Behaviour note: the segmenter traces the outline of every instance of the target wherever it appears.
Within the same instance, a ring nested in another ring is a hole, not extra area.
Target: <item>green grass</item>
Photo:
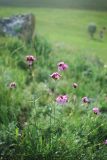
[[[100,56],[103,60],[107,60],[106,52],[107,48],[107,31],[106,31],[103,42],[100,42],[98,33],[101,28],[101,27],[105,26],[106,27],[107,26],[107,22],[106,20],[107,14],[106,12],[102,12],[90,11],[83,10],[55,9],[47,9],[27,8],[0,8],[0,13],[1,17],[10,16],[15,14],[24,13],[33,13],[36,17],[36,32],[44,36],[55,45],[61,46],[66,48],[71,49],[71,54],[84,54],[95,55]],[[98,30],[95,36],[97,40],[91,40],[87,32],[87,27],[90,22],[94,22],[98,25]],[[4,9],[5,9],[5,13],[4,10]]]
[[[22,41],[16,38],[8,37],[0,37],[0,107],[0,158],[4,160],[32,160],[88,160],[107,160],[107,155],[106,153],[107,147],[104,142],[107,138],[107,83],[107,68],[103,66],[107,60],[106,52],[107,46],[107,34],[106,32],[103,42],[99,41],[97,33],[96,35],[96,39],[92,40],[87,33],[87,25],[92,21],[97,23],[99,30],[101,26],[106,26],[106,18],[107,14],[106,12],[102,12],[75,10],[50,9],[24,8],[0,8],[0,13],[1,17],[9,16],[20,13],[34,13],[36,17],[36,33],[38,34],[37,38],[34,38],[34,44],[38,44],[33,49],[31,45],[27,45]],[[55,81],[50,78],[50,74],[57,71],[57,63],[62,60],[70,66],[67,71],[61,73],[62,77],[59,81]],[[64,106],[57,105],[55,101],[56,97],[62,94],[67,94],[69,98],[68,103]],[[37,60],[30,70],[26,63],[25,58],[30,53],[37,57]],[[89,96],[91,103],[87,105],[82,104],[82,96]],[[8,87],[10,82],[15,81],[17,85],[16,89],[12,90]],[[100,109],[101,113],[100,115],[95,115],[92,110],[96,106]],[[78,83],[78,89],[71,88],[74,82]],[[100,58],[96,57],[97,54]]]
[[[106,145],[103,144],[107,136],[107,128],[106,113],[107,109],[106,105],[107,85],[107,70],[99,59],[95,57],[76,55],[74,56],[70,55],[66,56],[69,52],[66,48],[50,49],[51,52],[47,56],[47,49],[51,47],[49,43],[44,42],[42,36],[38,42],[38,49],[33,49],[33,55],[37,56],[37,62],[35,62],[31,70],[29,70],[25,62],[25,57],[32,49],[31,47],[26,45],[18,39],[5,37],[7,38],[1,38],[2,47],[0,51],[0,71],[1,75],[0,80],[0,141],[0,158],[4,160],[8,158],[12,160],[28,160],[32,159],[39,160],[72,160],[81,160],[85,159],[90,160],[97,159],[106,160]],[[58,81],[51,80],[49,75],[53,72],[57,70],[57,64],[60,60],[64,60],[69,66],[68,71],[62,72],[62,78]],[[57,105],[55,102],[57,95],[64,94],[66,93],[69,97],[69,102],[64,106]],[[83,96],[87,96],[93,101],[88,105],[83,105],[81,100]],[[101,111],[101,115],[93,115],[92,108],[97,105]],[[17,85],[17,88],[13,90],[9,89],[8,85],[11,81],[15,81]],[[79,86],[76,90],[72,88],[72,82],[77,82]],[[40,48],[45,47],[45,54],[43,49]],[[17,48],[21,48],[21,50],[17,50]],[[22,49],[21,46],[25,46]]]

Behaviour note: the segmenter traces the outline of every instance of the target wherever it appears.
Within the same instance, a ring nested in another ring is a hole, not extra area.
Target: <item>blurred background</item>
[[[23,7],[21,6],[26,7],[44,7],[59,8],[71,8],[86,9],[104,10],[106,10],[107,8],[107,0],[93,0],[95,1],[91,0],[53,0],[55,1],[49,0],[0,0],[0,5],[7,6],[18,6]]]

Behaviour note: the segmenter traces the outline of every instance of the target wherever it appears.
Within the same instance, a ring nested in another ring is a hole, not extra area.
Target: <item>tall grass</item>
[[[107,70],[102,61],[98,58],[84,55],[82,56],[72,56],[72,59],[67,58],[65,49],[53,49],[48,41],[40,37],[35,38],[34,46],[26,46],[26,44],[20,40],[7,37],[1,39],[0,44],[1,49],[0,52],[0,93],[0,153],[1,159],[7,159],[16,160],[20,159],[25,160],[35,159],[40,160],[66,160],[76,160],[74,159],[86,160],[97,159],[106,160],[106,146],[104,142],[107,137],[106,104],[107,82]],[[59,81],[55,81],[50,78],[50,74],[55,71],[57,71],[57,63],[61,60],[65,61],[69,66],[68,70],[62,73],[62,77]],[[67,94],[69,98],[68,103],[64,106],[56,105],[55,98],[61,94]],[[37,61],[35,62],[30,70],[26,62],[26,57],[29,53],[37,57]],[[87,105],[83,105],[82,100],[82,96],[89,96],[91,104]],[[101,114],[96,116],[92,111],[94,106],[99,106]],[[13,90],[9,88],[9,82],[16,81],[17,87]],[[74,82],[78,83],[78,89],[71,88]],[[65,54],[61,54],[63,51]]]

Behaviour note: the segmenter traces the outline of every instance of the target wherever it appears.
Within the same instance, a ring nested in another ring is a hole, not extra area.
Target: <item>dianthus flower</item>
[[[27,57],[26,55],[26,60],[29,66],[32,66],[33,62],[37,59],[32,55],[28,55]]]
[[[57,64],[58,68],[59,71],[63,71],[67,69],[68,67],[68,65],[63,62],[60,62]]]
[[[54,73],[50,75],[52,79],[53,78],[55,80],[56,80],[60,79],[61,75],[57,72],[54,72]]]
[[[61,95],[57,97],[56,100],[57,103],[63,105],[67,103],[68,101],[68,96],[66,95]]]

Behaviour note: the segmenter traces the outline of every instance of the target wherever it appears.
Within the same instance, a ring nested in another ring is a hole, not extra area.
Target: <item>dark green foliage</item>
[[[50,43],[43,37],[39,35],[36,35],[34,39],[34,48],[36,52],[36,54],[38,57],[41,56],[43,57],[41,57],[42,59],[40,60],[46,60],[44,59],[43,58],[47,58],[46,59],[48,58],[50,53],[51,53],[52,49],[52,47]]]
[[[38,37],[33,44],[36,49],[32,53],[37,59],[31,68],[26,64],[25,57],[32,48],[31,46],[28,47],[19,40],[9,38],[6,38],[6,43],[2,39],[1,45],[2,47],[0,51],[0,74],[1,72],[0,81],[0,152],[0,158],[4,160],[80,160],[106,160],[107,158],[106,151],[107,147],[104,143],[105,139],[107,139],[107,112],[107,105],[106,107],[107,99],[107,71],[104,67],[104,63],[98,58],[84,55],[82,56],[76,56],[71,59],[66,60],[66,62],[69,66],[68,70],[60,73],[63,75],[59,81],[55,81],[50,78],[50,74],[55,71],[57,71],[57,64],[61,59],[65,60],[66,56],[58,57],[58,53],[54,50],[51,54],[52,49],[51,45],[44,38]],[[57,105],[55,101],[58,94],[67,94],[69,97],[69,102],[64,106]],[[91,101],[89,105],[83,105],[81,100],[83,96],[88,96]],[[96,106],[100,107],[101,115],[95,115],[91,110]],[[12,90],[9,87],[9,82],[16,81],[17,87]],[[78,83],[78,88],[76,89],[72,88],[72,83]],[[64,49],[65,54],[69,54],[65,51]],[[20,47],[24,45],[24,47]]]
[[[94,38],[94,34],[96,33],[97,27],[95,23],[90,23],[88,26],[88,31],[90,35],[91,38]]]

